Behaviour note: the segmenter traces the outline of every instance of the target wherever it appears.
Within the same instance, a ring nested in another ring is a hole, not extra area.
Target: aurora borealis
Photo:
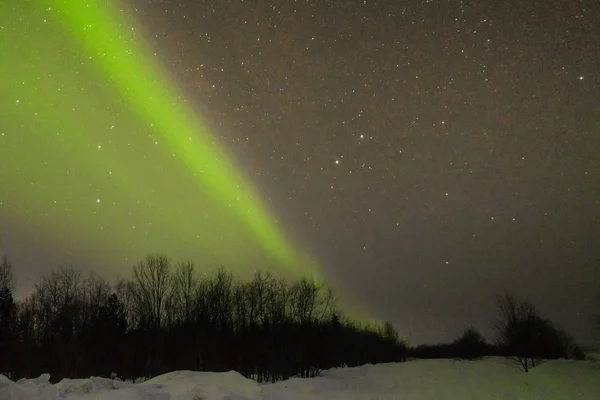
[[[501,2],[453,0],[328,2],[322,1],[95,0],[24,1],[0,4],[0,255],[6,254],[16,267],[20,291],[27,292],[38,276],[63,263],[90,269],[110,278],[129,274],[132,265],[150,252],[163,253],[175,261],[193,260],[201,271],[223,266],[240,275],[255,269],[325,277],[338,293],[369,310],[371,316],[391,321],[413,342],[434,342],[451,338],[471,323],[487,335],[491,330],[494,294],[507,289],[532,300],[542,312],[584,343],[592,341],[592,310],[600,279],[600,107],[600,3],[592,1],[516,1],[510,8]]]
[[[203,254],[214,254],[213,264],[231,265],[252,270],[259,267],[291,269],[295,275],[317,276],[317,270],[284,237],[273,216],[269,215],[260,199],[219,145],[200,115],[192,111],[175,84],[170,83],[168,72],[162,71],[150,52],[137,41],[135,28],[125,29],[127,17],[102,2],[62,2],[32,3],[13,9],[15,15],[6,15],[5,30],[17,33],[3,55],[7,68],[3,88],[9,119],[3,132],[4,164],[18,168],[6,170],[3,182],[11,182],[7,207],[16,199],[21,203],[14,216],[17,221],[33,221],[45,235],[66,238],[75,246],[96,246],[89,251],[106,251],[125,243],[136,258],[153,248],[173,251],[182,242]],[[41,21],[37,28],[27,33],[11,25],[34,19]],[[110,260],[117,265],[134,257]]]

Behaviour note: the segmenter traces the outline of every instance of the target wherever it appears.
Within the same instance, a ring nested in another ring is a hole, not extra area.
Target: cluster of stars
[[[215,3],[184,0],[147,2],[121,12],[136,14],[141,26],[129,27],[133,40],[147,40],[156,61],[167,68],[187,97],[181,102],[209,120],[217,142],[224,144],[235,162],[280,218],[278,225],[333,264],[360,271],[381,264],[393,272],[398,265],[425,281],[432,265],[453,268],[481,261],[473,244],[495,243],[498,248],[485,249],[492,254],[511,248],[509,261],[521,266],[521,243],[528,243],[533,253],[556,240],[556,231],[577,231],[589,222],[586,215],[598,209],[597,156],[590,151],[597,143],[600,58],[600,39],[593,27],[600,23],[596,4],[557,1],[542,11],[526,1],[507,9],[506,4],[456,1],[361,2]],[[54,193],[46,214],[51,216],[57,204],[65,204],[64,215],[79,207],[72,202],[85,202],[84,212],[103,218],[115,210],[127,210],[128,226],[151,236],[152,228],[164,225],[136,217],[143,210],[156,212],[157,220],[166,208],[158,199],[165,185],[175,192],[170,196],[182,211],[202,201],[182,198],[183,173],[175,168],[177,158],[155,134],[153,126],[130,130],[127,118],[110,109],[87,110],[86,104],[73,104],[73,116],[83,112],[102,116],[102,126],[81,127],[94,133],[69,138],[53,126],[51,146],[71,145],[84,167],[55,167],[69,185],[81,177],[86,195],[73,201],[68,193]],[[12,106],[24,110],[32,99],[25,96],[52,81],[52,100],[59,104],[68,102],[69,93],[83,92],[48,72],[40,71],[37,79],[19,83],[11,93]],[[146,180],[130,184],[153,195],[149,199],[114,193],[114,185],[144,176]],[[21,131],[2,127],[0,149],[19,149]],[[15,199],[0,191],[0,207],[20,208]],[[73,67],[75,76],[94,66],[92,59]],[[43,155],[44,163],[62,166],[60,156]],[[40,17],[47,25],[56,19],[53,8]],[[27,182],[28,186],[46,187],[43,179]],[[568,239],[563,246],[572,250],[579,241]],[[96,27],[88,23],[81,28],[90,35]],[[111,221],[99,221],[98,229],[106,230]],[[101,98],[107,94],[86,92],[87,97]],[[148,171],[130,171],[140,164]],[[26,108],[37,119],[37,110]]]

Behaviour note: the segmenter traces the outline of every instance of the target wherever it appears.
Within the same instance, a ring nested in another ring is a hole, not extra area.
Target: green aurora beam
[[[191,247],[210,254],[204,259],[235,268],[265,268],[264,264],[281,268],[294,275],[320,276],[315,262],[290,244],[251,186],[235,168],[226,153],[218,146],[206,123],[188,105],[183,94],[170,80],[150,49],[141,42],[135,22],[112,2],[102,1],[64,0],[60,1],[25,1],[0,9],[0,98],[3,115],[0,124],[0,155],[3,166],[0,179],[3,185],[1,216],[8,215],[19,223],[34,225],[58,243],[68,243],[79,251],[114,252],[113,263],[122,255],[137,257],[148,251],[171,252]],[[192,256],[199,253],[186,251],[181,254],[170,253],[173,257]]]

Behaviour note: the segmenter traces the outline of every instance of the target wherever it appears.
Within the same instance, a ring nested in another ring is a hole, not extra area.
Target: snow
[[[31,400],[35,399],[46,400],[59,400],[60,398],[57,391],[54,386],[49,383],[50,375],[48,374],[44,374],[37,378],[26,380],[19,380],[16,384],[4,376],[0,374],[0,400]]]
[[[314,399],[344,400],[361,399],[437,400],[472,399],[542,399],[547,400],[562,399],[597,400],[600,396],[600,366],[599,362],[563,360],[547,361],[525,374],[511,361],[499,358],[488,358],[476,361],[436,360],[417,360],[399,363],[373,365],[324,371],[319,377],[303,379],[297,378],[272,384],[259,384],[233,371],[224,373],[178,371],[159,376],[142,383],[130,383],[111,379],[94,377],[87,379],[65,379],[54,385],[49,383],[49,374],[44,374],[38,378],[13,382],[0,374],[0,400],[58,400],[62,399],[83,400],[287,400]]]

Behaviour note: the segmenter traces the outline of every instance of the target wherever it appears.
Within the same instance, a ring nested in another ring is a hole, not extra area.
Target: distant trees
[[[450,358],[466,360],[475,360],[487,356],[499,355],[499,349],[487,343],[484,337],[473,327],[469,327],[464,332],[449,343],[442,343],[434,345],[421,345],[411,350],[411,356],[418,358]]]
[[[596,329],[600,335],[600,294],[598,294],[598,296],[596,297],[597,311],[598,309],[597,314],[595,320]]]
[[[239,281],[223,268],[210,275],[199,276],[192,262],[173,264],[163,255],[150,255],[134,266],[132,280],[123,280],[112,286],[95,275],[84,276],[74,267],[60,267],[42,279],[30,297],[16,302],[13,296],[14,280],[12,265],[5,257],[0,265],[0,373],[13,378],[36,376],[50,371],[54,381],[66,377],[108,376],[113,372],[124,378],[148,377],[179,369],[221,371],[236,370],[245,376],[262,382],[282,380],[293,376],[310,377],[327,368],[362,365],[368,363],[404,361],[407,357],[476,359],[488,355],[504,355],[516,360],[525,372],[537,365],[540,359],[578,356],[577,348],[569,337],[546,319],[540,317],[532,305],[506,294],[498,299],[497,345],[489,345],[478,331],[470,327],[450,343],[408,348],[392,324],[370,325],[353,322],[343,316],[336,306],[334,293],[325,285],[305,278],[294,281],[278,279],[268,273],[257,272],[250,281]]]
[[[495,345],[488,344],[485,339],[478,331],[471,327],[466,330],[458,337],[451,342],[432,345],[422,345],[409,349],[409,353],[412,357],[421,358],[452,358],[473,360],[486,356],[503,356],[513,360],[526,372],[539,364],[540,360],[561,358],[584,359],[584,353],[563,330],[559,329],[549,320],[541,317],[529,301],[518,300],[508,292],[497,298],[498,318],[494,326],[497,336]]]
[[[289,282],[258,271],[251,281],[239,281],[222,268],[209,276],[199,276],[191,262],[173,265],[164,255],[151,255],[133,267],[133,280],[119,282],[113,287],[95,275],[85,276],[72,267],[62,267],[52,272],[37,285],[32,295],[18,303],[13,300],[11,291],[0,289],[0,347],[0,372],[15,378],[51,372],[53,381],[65,377],[108,376],[114,372],[125,378],[147,377],[179,369],[222,371],[234,370],[259,381],[275,381],[294,376],[314,376],[327,367],[405,360],[407,347],[390,324],[383,327],[354,324],[342,317],[336,307],[332,290],[307,278]]]
[[[0,374],[10,375],[11,370],[10,367],[15,363],[16,359],[17,329],[18,325],[17,305],[13,297],[14,278],[12,270],[12,265],[5,256],[0,265]]]
[[[505,351],[507,356],[517,362],[525,372],[537,365],[540,359],[568,358],[573,354],[574,346],[572,339],[563,331],[556,328],[550,320],[540,317],[531,302],[516,300],[510,293],[506,293],[497,300],[499,317],[495,327],[498,337],[498,345]]]
[[[5,255],[3,256],[0,265],[0,288],[6,288],[10,290],[10,291],[14,290],[14,277],[12,268],[12,264]]]
[[[474,327],[470,327],[463,332],[463,333],[460,337],[456,338],[452,344],[460,356],[462,358],[470,360],[478,359],[486,355],[490,354],[490,348],[485,339]]]

